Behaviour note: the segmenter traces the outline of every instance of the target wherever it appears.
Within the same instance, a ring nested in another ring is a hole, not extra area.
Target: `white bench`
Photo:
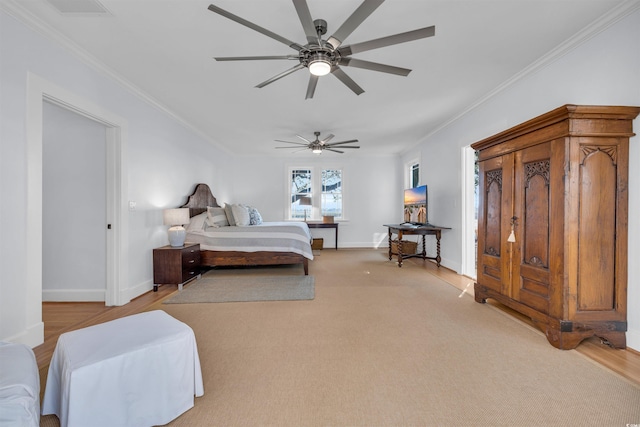
[[[43,402],[42,414],[57,414],[62,426],[141,426],[164,425],[194,406],[194,396],[204,395],[200,363],[194,333],[190,327],[160,310],[156,310],[127,317],[63,334],[59,338],[50,364]]]
[[[40,422],[40,385],[39,374],[35,356],[31,348],[25,345],[0,342],[0,425],[4,427],[38,427]]]

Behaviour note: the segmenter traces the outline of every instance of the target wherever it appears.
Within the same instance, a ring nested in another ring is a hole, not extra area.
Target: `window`
[[[321,185],[322,189],[321,198],[321,215],[326,216],[332,216],[338,218],[342,217],[342,170],[326,169],[328,170],[322,170],[321,179]]]
[[[412,162],[409,167],[410,168],[409,173],[409,178],[410,176],[409,182],[410,188],[414,188],[419,186],[419,175],[420,175],[419,171],[420,167],[419,168],[419,163],[415,162],[415,163]]]
[[[301,219],[311,217],[312,198],[311,185],[312,171],[309,169],[292,169],[290,176],[291,181],[290,184],[290,199],[291,203],[290,208],[290,219]]]
[[[343,170],[334,168],[329,168],[317,170],[311,167],[295,167],[289,169],[289,214],[288,219],[318,219],[322,216],[332,216],[338,219],[344,219],[343,196]]]

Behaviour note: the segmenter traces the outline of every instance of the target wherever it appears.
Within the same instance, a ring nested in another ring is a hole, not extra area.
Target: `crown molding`
[[[426,135],[415,145],[403,151],[403,154],[409,153],[424,140],[437,133],[460,119],[472,111],[478,108],[502,92],[516,83],[544,68],[559,59],[563,57],[578,47],[623,19],[640,9],[640,0],[627,0],[609,11],[605,14],[591,23],[574,35],[495,88],[480,98],[458,114],[452,118],[444,122]]]
[[[27,10],[15,0],[0,0],[0,9],[46,38],[60,45],[81,61],[91,67],[99,73],[103,74],[146,103],[158,109],[217,148],[230,155],[235,154],[226,147],[216,141],[158,100],[128,80],[104,63],[100,61],[81,47]]]

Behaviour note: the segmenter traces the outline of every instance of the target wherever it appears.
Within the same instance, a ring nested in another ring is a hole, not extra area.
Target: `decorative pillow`
[[[249,212],[250,220],[250,225],[257,225],[262,224],[263,220],[260,213],[259,212],[256,208],[250,206],[246,206]]]
[[[186,228],[185,228],[187,232],[192,232],[203,231],[209,225],[207,219],[207,211],[197,215],[191,218],[189,223]]]
[[[231,207],[236,226],[246,226],[250,225],[250,218],[249,211],[246,206],[239,204],[233,204]]]
[[[213,227],[221,227],[230,225],[225,212],[225,209],[220,207],[207,207],[207,215],[209,224]]]
[[[230,204],[225,204],[224,207],[225,214],[227,218],[227,220],[230,226],[235,226],[236,222],[232,211],[232,205]]]

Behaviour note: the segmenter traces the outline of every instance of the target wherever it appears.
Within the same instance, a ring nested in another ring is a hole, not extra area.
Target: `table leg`
[[[437,248],[437,252],[436,257],[437,267],[440,267],[441,258],[440,253],[440,241],[441,235],[440,231],[436,231]]]
[[[398,233],[398,243],[397,248],[398,246],[398,252],[397,256],[398,260],[398,267],[401,268],[402,266],[402,257],[403,251],[402,244],[402,240],[403,234],[402,236],[402,231],[401,229]]]
[[[388,236],[388,256],[389,260],[392,260],[392,232],[390,228],[389,227]]]
[[[422,236],[422,256],[423,260],[426,259],[426,236],[424,233]]]

